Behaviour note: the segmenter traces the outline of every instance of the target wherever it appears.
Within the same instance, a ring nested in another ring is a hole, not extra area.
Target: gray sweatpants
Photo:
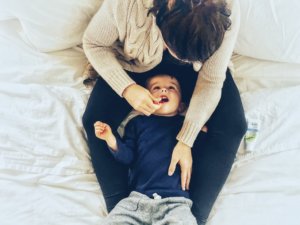
[[[159,199],[152,199],[145,195],[134,191],[130,193],[130,196],[120,201],[105,219],[101,221],[101,225],[145,225],[149,224],[158,225],[197,225],[196,219],[192,214],[191,210],[192,202],[191,200],[183,197],[171,197]]]

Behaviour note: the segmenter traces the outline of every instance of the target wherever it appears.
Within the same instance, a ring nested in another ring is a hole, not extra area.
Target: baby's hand
[[[113,134],[111,128],[108,124],[98,121],[94,124],[95,132],[95,134],[98,138],[106,141],[107,140],[112,136],[113,136]]]

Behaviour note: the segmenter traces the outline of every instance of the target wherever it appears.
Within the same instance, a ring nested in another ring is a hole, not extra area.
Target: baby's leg
[[[146,223],[149,222],[144,220],[143,212],[139,207],[139,203],[140,199],[139,198],[134,196],[132,197],[128,196],[130,197],[125,198],[118,203],[115,207],[103,221],[101,221],[101,225],[135,225],[148,224]]]
[[[160,216],[164,219],[162,219],[152,224],[159,225],[197,225],[197,224],[196,220],[191,211],[192,201],[188,199],[181,197],[175,197],[173,198],[169,198],[168,202],[166,203],[167,205],[167,211],[162,210],[161,213],[165,215]]]

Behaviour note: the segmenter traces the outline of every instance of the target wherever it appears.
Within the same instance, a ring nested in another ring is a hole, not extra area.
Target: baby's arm
[[[98,121],[94,124],[95,129],[95,133],[96,137],[105,141],[106,141],[107,145],[114,151],[117,151],[117,142],[116,138],[112,132],[111,128],[108,124]]]
[[[95,133],[96,137],[105,141],[106,141],[110,151],[116,160],[126,165],[130,165],[133,162],[134,158],[134,152],[136,140],[135,141],[136,136],[133,130],[134,130],[132,125],[130,122],[126,127],[126,131],[124,137],[124,141],[121,140],[119,136],[115,136],[112,131],[111,127],[108,124],[98,121],[94,124],[95,129]]]

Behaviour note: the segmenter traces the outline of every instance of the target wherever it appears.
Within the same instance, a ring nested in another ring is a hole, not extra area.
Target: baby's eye
[[[174,86],[170,86],[169,88],[170,90],[174,90],[176,88]]]
[[[159,90],[161,88],[159,86],[155,86],[154,88],[153,86],[153,90]]]

